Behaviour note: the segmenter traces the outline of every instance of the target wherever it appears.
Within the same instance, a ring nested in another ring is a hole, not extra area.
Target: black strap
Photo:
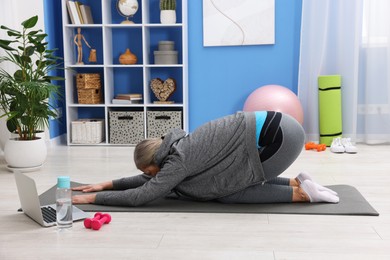
[[[319,88],[319,91],[324,91],[333,90],[337,90],[341,89],[341,86],[339,86],[337,87],[323,88]]]
[[[338,136],[342,135],[342,132],[338,132],[340,133],[330,134],[320,134],[320,137],[329,137]]]

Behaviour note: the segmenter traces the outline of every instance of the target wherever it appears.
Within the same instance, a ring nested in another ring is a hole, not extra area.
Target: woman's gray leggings
[[[266,182],[262,184],[256,184],[234,194],[220,198],[218,201],[224,203],[271,203],[292,202],[292,196],[293,190],[291,186],[289,186],[289,178],[277,177],[281,174],[294,162],[301,152],[304,144],[305,134],[301,125],[292,117],[286,114],[281,114],[279,126],[274,132],[278,131],[278,137],[275,142],[268,145],[272,146],[276,146],[279,148],[277,149],[270,150],[274,152],[269,156],[269,151],[266,159],[262,163],[263,169],[265,174]],[[262,151],[259,150],[260,157],[262,157]],[[268,126],[264,125],[263,128]]]

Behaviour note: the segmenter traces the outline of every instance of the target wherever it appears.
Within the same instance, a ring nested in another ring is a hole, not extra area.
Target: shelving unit
[[[147,121],[148,117],[148,111],[179,111],[182,116],[182,128],[188,132],[188,66],[187,21],[187,0],[176,0],[176,10],[177,20],[176,24],[160,24],[160,17],[159,0],[138,0],[139,7],[137,12],[132,19],[134,24],[120,24],[124,19],[118,12],[116,8],[116,0],[80,0],[81,3],[91,7],[94,24],[88,24],[76,25],[71,23],[68,13],[66,0],[62,0],[63,37],[64,41],[64,61],[66,69],[65,73],[67,138],[68,145],[84,145],[77,143],[72,143],[72,122],[81,119],[104,119],[104,140],[94,145],[114,145],[110,140],[110,124],[109,115],[111,111],[130,112],[143,112],[144,139],[148,137]],[[101,90],[103,97],[102,104],[78,104],[76,78],[77,73],[99,73],[101,78]],[[176,90],[169,100],[174,101],[174,104],[156,104],[157,99],[150,87],[150,81],[155,78],[166,79],[170,77],[176,80]],[[158,41],[175,41],[175,48],[178,52],[178,64],[166,65],[154,64],[154,57],[153,52],[158,49]],[[85,39],[97,52],[97,62],[93,64],[88,64],[89,48],[83,44],[83,57],[84,65],[76,65],[77,57],[77,47],[73,41],[79,27]],[[144,96],[141,104],[112,104],[112,100],[118,93],[139,93]],[[123,65],[119,63],[119,57],[128,47],[137,57],[137,63],[133,65]],[[122,143],[126,145],[133,145],[136,143]]]

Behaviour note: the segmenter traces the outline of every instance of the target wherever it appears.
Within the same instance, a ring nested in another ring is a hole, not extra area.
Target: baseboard
[[[67,145],[67,139],[66,141],[67,135],[65,134],[58,136],[54,138],[47,140],[46,141],[47,145],[50,146],[60,146]]]

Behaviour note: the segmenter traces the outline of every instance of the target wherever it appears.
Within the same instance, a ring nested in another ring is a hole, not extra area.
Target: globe
[[[123,24],[131,24],[135,23],[131,21],[128,19],[133,16],[138,10],[138,4],[137,0],[118,0],[117,3],[117,9],[120,15],[124,16],[127,19],[121,22]]]

